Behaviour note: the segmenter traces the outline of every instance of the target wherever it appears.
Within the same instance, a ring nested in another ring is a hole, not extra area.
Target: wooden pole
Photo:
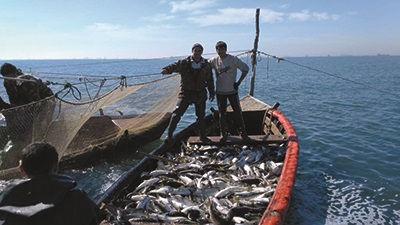
[[[260,10],[258,7],[256,10],[256,33],[254,42],[254,46],[253,48],[251,57],[252,61],[252,72],[250,80],[250,93],[249,93],[252,97],[254,94],[255,77],[256,71],[256,65],[257,63],[256,58],[258,49],[259,33],[259,18]]]

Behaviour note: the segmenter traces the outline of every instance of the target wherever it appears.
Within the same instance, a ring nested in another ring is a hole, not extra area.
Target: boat
[[[220,141],[218,118],[214,109],[206,116],[207,136],[211,139],[211,143],[204,143],[199,139],[198,124],[194,122],[176,134],[171,141],[165,142],[149,153],[136,152],[143,155],[143,159],[121,176],[96,202],[100,208],[102,216],[109,221],[124,224],[176,224],[233,224],[237,223],[266,225],[271,224],[283,224],[289,208],[296,175],[299,153],[298,137],[292,124],[278,108],[280,104],[276,103],[271,106],[258,99],[253,97],[254,85],[250,86],[250,94],[240,99],[245,124],[250,140],[242,140],[235,122],[227,124],[230,135],[225,143]],[[228,107],[228,119],[233,116],[232,108]],[[257,46],[255,41],[253,56],[257,53]],[[258,28],[258,9],[256,15]],[[253,73],[255,63],[253,60]]]

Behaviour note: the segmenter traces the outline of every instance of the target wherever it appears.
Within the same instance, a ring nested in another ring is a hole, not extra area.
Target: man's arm
[[[178,60],[178,61],[171,64],[163,68],[161,68],[163,69],[159,72],[164,75],[166,74],[170,74],[174,72],[179,72],[181,69],[181,67],[183,60]]]
[[[241,60],[237,57],[235,57],[236,59],[237,68],[241,71],[241,75],[238,81],[236,82],[237,86],[239,86],[245,78],[249,71],[249,69],[248,65]],[[236,86],[235,89],[237,90]]]

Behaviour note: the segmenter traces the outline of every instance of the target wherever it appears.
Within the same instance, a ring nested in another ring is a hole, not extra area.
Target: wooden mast
[[[254,46],[252,50],[252,56],[251,54],[252,64],[252,72],[250,80],[250,91],[249,95],[252,96],[254,95],[255,76],[256,70],[256,66],[257,62],[256,58],[258,49],[259,33],[259,18],[260,10],[258,7],[256,10],[256,33],[254,42]]]

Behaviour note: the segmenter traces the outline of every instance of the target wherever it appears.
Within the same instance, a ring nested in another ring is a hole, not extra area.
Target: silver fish
[[[135,190],[134,192],[137,192],[142,189],[146,187],[151,186],[160,181],[160,179],[158,178],[153,178],[146,180],[141,183]]]
[[[211,222],[215,225],[234,225],[234,223],[232,220],[233,216],[232,218],[225,218],[220,215],[219,214],[216,209],[214,201],[212,199],[208,201],[210,202],[209,205],[208,209],[209,213]]]
[[[234,192],[242,191],[246,190],[246,187],[238,186],[230,186],[228,187],[227,187],[223,189],[217,193],[215,195],[216,198],[221,198],[225,197],[229,194],[233,193]]]

